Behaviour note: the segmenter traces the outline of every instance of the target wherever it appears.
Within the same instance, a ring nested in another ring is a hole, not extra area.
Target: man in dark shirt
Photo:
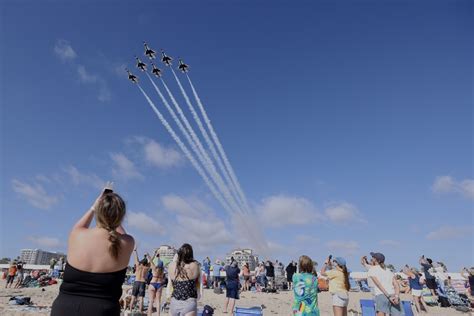
[[[265,266],[266,268],[266,276],[269,284],[269,288],[272,288],[272,290],[275,286],[275,269],[272,262],[268,260]]]
[[[432,264],[432,260],[429,258],[425,258],[424,255],[420,258],[419,262],[425,275],[426,285],[431,292],[433,296],[437,296],[437,291],[436,293],[437,285],[435,276],[432,275],[429,270],[433,268]]]
[[[230,307],[230,310],[233,311],[235,306],[235,300],[239,299],[239,293],[240,283],[239,278],[240,270],[236,261],[232,261],[230,265],[225,268],[226,276],[226,301],[224,309],[224,313],[227,313],[228,307]]]

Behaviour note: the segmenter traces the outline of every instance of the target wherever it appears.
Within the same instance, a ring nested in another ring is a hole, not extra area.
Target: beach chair
[[[375,309],[375,304],[374,300],[365,299],[361,299],[360,301],[362,316],[376,316]]]
[[[350,291],[355,292],[359,292],[361,290],[359,285],[353,278],[349,278],[350,287]]]
[[[235,316],[248,316],[252,315],[263,316],[263,311],[261,307],[256,307],[246,308],[236,307],[234,313]]]
[[[402,306],[403,310],[404,310],[405,316],[414,316],[413,309],[412,311],[411,301],[403,301],[401,302]]]

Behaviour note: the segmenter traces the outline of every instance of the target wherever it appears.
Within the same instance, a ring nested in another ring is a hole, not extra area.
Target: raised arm
[[[371,267],[367,260],[367,258],[368,257],[364,256],[361,259],[361,265],[367,270]]]
[[[95,210],[91,207],[74,225],[72,230],[83,229],[88,229],[91,223],[93,218],[94,218]]]
[[[327,276],[326,272],[326,268],[331,266],[331,263],[329,257],[328,257],[324,263],[321,270],[321,275],[323,276]]]
[[[460,273],[462,278],[467,279],[468,279],[468,275],[466,273],[467,269],[464,267],[461,271]]]
[[[412,278],[414,277],[414,273],[410,270],[408,265],[405,265],[402,272],[408,276],[408,277]]]
[[[426,264],[427,262],[424,256],[424,255],[420,257],[419,261],[420,265],[422,264]]]
[[[139,263],[138,252],[137,254],[137,249],[135,246],[134,253],[134,261],[136,266],[138,267]]]
[[[152,256],[154,257],[149,257],[151,256],[147,253],[145,254],[150,263],[152,269],[155,269],[156,267],[156,266],[153,261],[155,257],[156,251],[154,255]]]
[[[106,186],[101,192],[99,196],[98,196],[89,210],[77,221],[73,227],[73,230],[80,229],[88,229],[94,217],[95,211],[97,208],[101,198],[105,191],[105,190],[109,188]]]

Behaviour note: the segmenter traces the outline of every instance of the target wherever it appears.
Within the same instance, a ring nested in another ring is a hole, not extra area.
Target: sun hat
[[[346,266],[346,260],[344,258],[340,257],[337,257],[332,260],[335,261],[338,265],[342,266]]]

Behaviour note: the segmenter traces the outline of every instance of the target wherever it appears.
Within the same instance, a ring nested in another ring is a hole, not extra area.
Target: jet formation
[[[151,60],[156,59],[156,51],[154,50],[144,41],[144,56],[149,57],[152,68],[151,72],[158,78],[162,76],[162,70],[155,65]],[[162,48],[161,53],[161,61],[165,66],[170,67],[172,63],[173,58],[167,55]],[[136,62],[136,66],[139,70],[143,72],[147,71],[147,65],[137,56],[135,56]],[[176,68],[183,73],[187,73],[189,70],[189,66],[186,64],[179,57],[179,66]],[[127,69],[126,70],[128,75],[128,79],[134,83],[138,83],[138,78],[134,75]]]

